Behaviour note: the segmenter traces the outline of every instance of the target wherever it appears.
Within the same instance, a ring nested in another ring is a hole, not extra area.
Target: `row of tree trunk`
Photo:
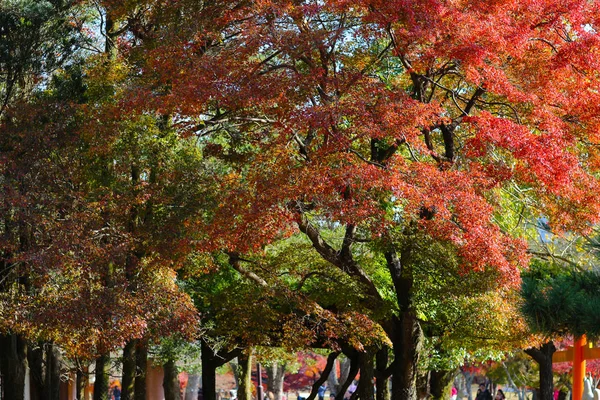
[[[60,352],[52,343],[31,344],[17,334],[0,335],[0,373],[2,377],[3,399],[24,399],[26,374],[29,369],[31,400],[59,400],[60,390],[60,378],[62,362]],[[335,394],[335,400],[343,400],[347,390],[360,372],[357,388],[351,398],[364,400],[389,400],[391,395],[388,384],[391,370],[388,360],[388,349],[369,349],[363,353],[350,348],[344,348],[345,359],[338,360],[339,351],[329,355],[326,368],[321,373],[321,377],[315,381],[309,400],[316,398],[318,387],[327,382],[331,393]],[[251,352],[242,352],[240,348],[229,352],[217,352],[204,341],[202,347],[202,383],[204,400],[216,400],[216,369],[237,356],[238,361],[235,373],[237,379],[239,400],[252,400],[251,370],[253,365]],[[147,347],[142,341],[132,340],[123,348],[122,381],[121,400],[146,400]],[[420,394],[428,394],[434,399],[444,399],[455,376],[447,371],[432,371],[425,382],[425,386],[419,390]],[[109,372],[111,361],[109,355],[98,357],[95,364],[94,400],[106,400],[109,395]],[[166,400],[181,400],[176,360],[170,359],[163,364],[164,375],[163,386]],[[274,363],[266,368],[268,378],[268,391],[274,394],[274,400],[282,400],[285,365]],[[87,385],[88,365],[78,365],[76,382],[78,399],[83,399]],[[336,372],[339,367],[340,375]]]
[[[65,366],[60,352],[57,347],[51,343],[30,343],[21,336],[16,334],[5,334],[0,336],[0,364],[1,388],[0,399],[20,400],[25,398],[26,392],[26,382],[29,381],[29,400],[60,400],[61,373]],[[121,400],[146,400],[147,346],[141,341],[135,340],[128,343],[123,350],[122,381]],[[109,354],[98,357],[95,361],[93,400],[109,400],[109,385],[111,362]],[[165,400],[182,400],[178,379],[178,372],[174,359],[166,361],[163,366],[164,374],[163,387],[165,395]],[[76,387],[77,399],[84,399],[88,382],[88,372],[89,366],[78,363],[75,383]]]

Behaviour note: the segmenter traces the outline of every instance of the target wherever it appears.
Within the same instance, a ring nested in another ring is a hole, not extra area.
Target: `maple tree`
[[[70,200],[64,207],[54,200],[36,221],[42,233],[17,253],[27,261],[41,257],[54,267],[38,271],[51,302],[34,305],[60,304],[63,316],[43,312],[45,323],[26,328],[57,336],[51,327],[75,314],[72,327],[81,351],[97,346],[94,356],[141,337],[152,320],[158,329],[179,318],[193,326],[189,299],[176,288],[174,269],[185,264],[191,252],[224,252],[228,264],[246,278],[273,288],[263,296],[241,285],[239,298],[225,298],[233,316],[254,328],[242,340],[272,342],[272,333],[303,346],[322,336],[333,346],[337,335],[359,350],[369,350],[368,331],[378,329],[393,346],[394,362],[382,368],[392,374],[392,399],[416,399],[416,375],[427,319],[444,321],[453,310],[436,307],[427,289],[433,277],[452,275],[472,287],[478,274],[504,291],[519,285],[519,268],[527,266],[526,244],[503,216],[513,212],[519,220],[545,217],[556,230],[585,230],[598,219],[598,76],[598,4],[594,1],[425,0],[217,1],[210,2],[141,0],[129,1],[102,0],[93,3],[101,10],[105,54],[86,58],[86,100],[71,113],[76,134],[69,146],[56,149],[58,163],[44,173],[61,172],[56,193],[15,191],[6,215],[30,216],[32,204],[46,204],[36,198]],[[310,258],[320,257],[319,270],[300,271],[287,281],[277,274],[288,267],[272,260],[269,245],[300,236]],[[325,273],[342,283],[331,294],[349,288],[338,303],[319,290],[334,287],[315,278]],[[3,118],[3,128],[27,132],[27,114],[13,108],[18,117]],[[264,315],[244,314],[243,299],[261,299]],[[85,320],[87,304],[98,305],[97,326]],[[49,126],[62,132],[63,113],[57,111]],[[62,155],[83,167],[74,171],[60,164]],[[33,186],[48,187],[36,174],[25,174]],[[22,244],[26,235],[7,237],[7,247]],[[290,311],[281,330],[276,329],[279,312]],[[155,289],[162,288],[177,301],[162,300]],[[26,295],[8,304],[28,304]],[[118,324],[111,304],[122,311]],[[44,115],[42,102],[31,115]],[[18,259],[12,254],[3,257],[11,264]],[[86,293],[86,303],[73,300]],[[265,319],[272,332],[262,330]]]
[[[139,72],[123,106],[175,115],[179,134],[200,136],[205,154],[237,161],[218,180],[220,200],[209,217],[195,222],[206,237],[197,244],[206,251],[225,250],[242,254],[260,253],[265,245],[295,232],[303,233],[321,257],[357,283],[371,311],[389,306],[381,292],[385,287],[393,293],[392,313],[377,319],[394,345],[393,398],[413,399],[416,395],[415,382],[422,332],[416,298],[417,268],[425,262],[443,271],[447,264],[424,256],[441,244],[458,262],[459,270],[492,273],[500,286],[518,285],[518,269],[527,265],[526,245],[499,223],[498,215],[505,211],[503,192],[517,199],[532,217],[544,215],[556,229],[585,229],[598,217],[596,149],[597,82],[595,58],[588,56],[597,52],[597,6],[596,2],[429,1],[215,2],[198,8],[186,1],[169,4],[157,2],[105,3],[117,13],[136,16],[133,37],[122,47]],[[374,250],[387,270],[387,282],[379,286],[359,255],[367,248]],[[132,14],[142,4],[149,6],[144,13]],[[184,15],[183,22],[169,20],[171,15]],[[328,238],[325,227],[338,226]]]

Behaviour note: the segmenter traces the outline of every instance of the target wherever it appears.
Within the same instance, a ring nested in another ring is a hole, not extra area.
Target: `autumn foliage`
[[[33,71],[39,84],[1,110],[0,160],[2,224],[1,329],[61,342],[78,357],[93,357],[138,338],[157,338],[171,333],[195,336],[199,316],[179,282],[229,268],[261,289],[253,290],[232,280],[197,301],[212,332],[235,331],[228,339],[239,344],[322,345],[360,349],[391,343],[400,362],[393,364],[394,399],[416,397],[414,385],[425,321],[439,337],[462,338],[462,331],[447,328],[456,312],[448,300],[471,305],[478,295],[492,310],[516,311],[511,295],[529,261],[524,224],[545,217],[555,231],[586,232],[600,217],[599,186],[600,71],[599,4],[595,1],[492,0],[228,1],[75,1],[68,26],[89,39],[79,60],[47,72]],[[86,13],[98,12],[102,37],[83,18]],[[266,317],[247,312],[249,303],[264,308]],[[431,288],[454,293],[437,299]],[[238,322],[249,326],[246,331],[226,328]],[[277,252],[298,253],[296,260]]]

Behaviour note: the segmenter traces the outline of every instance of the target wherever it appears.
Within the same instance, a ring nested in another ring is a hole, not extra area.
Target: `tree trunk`
[[[272,363],[267,369],[268,382],[267,383],[267,391],[273,393],[274,397],[274,400],[281,400],[283,393],[283,387],[285,372],[286,364]]]
[[[392,400],[417,400],[418,396],[417,391],[417,368],[423,337],[423,333],[413,310],[407,312],[402,312],[397,325],[397,335],[393,343],[395,360],[393,369],[392,382]]]
[[[95,372],[94,392],[93,396],[93,400],[108,400],[109,380],[110,356],[107,354],[101,356],[96,359]]]
[[[235,383],[235,387],[238,388],[238,392],[239,390],[240,385],[239,368],[239,363],[237,359],[229,361],[229,365],[232,371]]]
[[[330,389],[330,393],[337,395],[339,392],[341,386],[340,382],[345,382],[349,373],[350,367],[350,360],[345,357],[340,359],[336,359],[333,367],[331,372],[328,377],[328,384]],[[338,365],[340,374],[338,375]]]
[[[163,366],[164,376],[163,381],[163,385],[165,400],[181,400],[179,383],[178,376],[178,370],[174,360],[170,358]]]
[[[372,350],[368,350],[359,354],[360,374],[358,388],[357,386],[358,397],[362,400],[374,400],[374,383],[373,385],[374,377],[374,355]]]
[[[413,250],[410,244],[401,249],[399,257],[395,250],[391,250],[385,253],[386,263],[394,284],[395,293],[400,311],[399,317],[394,317],[392,321],[393,326],[392,339],[395,359],[393,364],[392,387],[392,400],[417,400],[417,366],[422,346],[423,334],[421,327],[417,319],[414,307],[413,278],[412,268],[410,266]]]
[[[146,383],[147,361],[147,343],[140,340],[137,344],[135,352],[136,366],[136,374],[134,382],[134,400],[146,400]]]
[[[384,346],[376,352],[376,400],[390,400],[390,394],[388,382],[389,382],[389,377],[386,373],[387,367],[388,369],[389,350],[387,346]]]
[[[86,388],[88,385],[88,367],[79,366],[77,370],[77,374],[76,391],[77,400],[81,400],[85,399]]]
[[[540,386],[537,400],[553,400],[553,395],[554,387],[553,382],[552,359],[552,355],[557,350],[552,340],[545,343],[539,348],[530,348],[524,351],[533,358],[539,365],[539,370]]]
[[[446,400],[450,397],[451,393],[451,385],[453,384],[455,373],[455,371],[431,371],[430,380],[430,393],[433,400]]]
[[[61,361],[61,357],[60,353],[55,345],[51,343],[45,343],[45,361],[46,361],[44,389],[45,394],[41,397],[45,400],[60,400],[60,383]]]
[[[416,385],[417,397],[420,400],[424,400],[428,398],[429,394],[430,372],[428,371],[417,371]]]
[[[237,395],[239,400],[252,400],[252,383],[251,379],[252,363],[252,349],[250,348],[241,355],[237,357],[238,362],[237,363],[238,389]]]
[[[30,345],[28,349],[28,355],[27,353],[30,381],[30,400],[44,400],[44,383],[45,379],[44,366],[44,359],[43,344],[39,344],[34,346]]]
[[[216,371],[217,365],[213,358],[214,353],[212,349],[202,340],[201,346],[202,372],[202,386],[203,400],[216,400]]]
[[[239,347],[227,352],[215,353],[205,340],[201,340],[202,377],[202,391],[204,400],[216,400],[216,368],[220,367],[234,358],[238,357],[243,353]]]
[[[320,376],[312,385],[311,392],[306,400],[313,400],[317,397],[320,386],[324,384],[330,379],[332,371],[334,370],[335,363],[340,352],[333,352],[328,355],[327,362],[325,368],[321,371]],[[283,374],[281,380],[281,384],[283,389]],[[330,389],[330,394],[336,392],[332,389]],[[282,367],[282,374],[286,368]]]
[[[354,380],[359,370],[359,366],[358,353],[353,349],[345,349],[345,355],[349,358],[350,362],[350,368],[346,380],[341,385],[338,392],[336,393],[335,400],[343,400],[345,393],[348,389]]]
[[[462,373],[465,379],[465,387],[466,393],[468,400],[473,400],[472,390],[472,386],[475,374],[471,372],[467,371],[463,371]]]
[[[136,370],[136,350],[137,340],[134,339],[128,342],[123,349],[122,377],[121,386],[122,384],[121,395],[121,400],[133,400],[134,396],[134,390]]]
[[[189,375],[188,382],[186,389],[185,394],[184,400],[198,400],[198,393],[200,377],[196,374]]]
[[[0,370],[2,374],[2,388],[4,391],[4,399],[19,400],[24,399],[25,387],[25,377],[28,366],[27,355],[27,343],[23,338],[15,334],[9,334],[5,335],[0,335]]]

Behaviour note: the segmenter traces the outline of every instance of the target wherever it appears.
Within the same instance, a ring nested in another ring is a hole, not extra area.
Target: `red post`
[[[582,336],[576,339],[574,343],[573,350],[573,354],[574,358],[573,363],[573,393],[572,400],[582,400],[583,391],[584,385],[584,381],[586,369],[586,362],[583,354],[583,350],[587,343],[586,335],[582,335]]]

